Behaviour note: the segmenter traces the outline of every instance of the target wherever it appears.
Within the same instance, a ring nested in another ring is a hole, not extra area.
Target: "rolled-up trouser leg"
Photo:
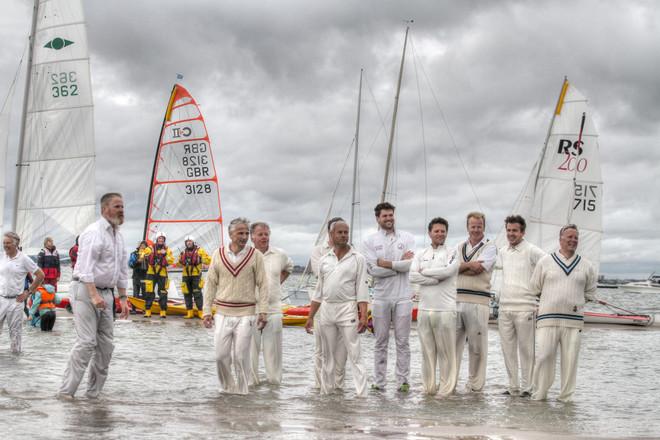
[[[436,395],[436,364],[438,357],[436,350],[436,346],[431,317],[435,312],[423,310],[418,311],[417,330],[419,338],[422,355],[422,361],[421,370],[423,387],[426,394],[432,395]]]
[[[432,327],[434,334],[434,338],[436,345],[436,350],[438,357],[439,370],[440,370],[437,396],[444,397],[451,395],[455,390],[457,379],[456,340],[456,312],[436,312],[438,316],[438,323]]]
[[[547,397],[547,393],[554,381],[555,375],[556,354],[559,343],[560,327],[541,327],[536,329],[536,337],[538,350],[533,375],[532,400],[545,400]]]
[[[487,305],[467,303],[457,303],[457,307],[461,316],[462,326],[465,330],[465,335],[468,344],[469,362],[469,377],[466,386],[466,390],[471,391],[480,391],[483,387],[485,382],[487,358],[488,328],[488,323],[489,309]],[[458,343],[457,345],[457,355],[458,353]],[[457,328],[457,336],[459,332]]]
[[[410,345],[409,340],[412,318],[412,311],[413,305],[411,300],[398,300],[394,306],[393,316],[394,324],[394,331],[396,347],[396,372],[397,388],[404,383],[409,383],[410,369]]]
[[[390,329],[393,311],[393,302],[388,300],[374,299],[372,306],[372,313],[374,329],[376,340],[374,348],[374,379],[375,385],[381,388],[385,388],[387,377],[388,347],[389,341]]]
[[[90,398],[96,398],[100,394],[107,379],[110,361],[114,350],[113,335],[113,314],[110,307],[107,307],[98,314],[97,335],[97,343],[94,354],[89,365],[88,380],[86,396]],[[112,291],[108,289],[100,291],[106,304],[113,304],[113,298]]]
[[[558,399],[563,402],[570,402],[575,391],[579,352],[581,340],[581,329],[573,328],[561,328],[560,342],[561,356],[560,366],[561,368],[561,390]]]
[[[76,283],[72,292],[72,298],[75,304],[73,308],[74,312],[74,326],[76,333],[76,340],[69,356],[59,393],[71,396],[75,394],[82,379],[85,371],[91,359],[95,352],[97,344],[97,332],[101,311],[94,306],[88,294],[86,286],[82,283]]]
[[[256,320],[255,315],[238,317],[238,322],[234,328],[233,345],[233,350],[234,368],[237,376],[236,381],[237,385],[236,390],[236,394],[248,394],[248,386],[251,369],[251,356],[250,347],[252,340],[254,326]]]
[[[268,321],[261,335],[263,352],[264,363],[267,380],[270,384],[280,384],[282,379],[282,313],[275,313],[273,314],[268,314]]]
[[[504,311],[500,310],[497,320],[501,346],[505,365],[509,381],[509,393],[514,394],[520,390],[518,371],[518,340],[516,332],[515,317],[516,312]]]
[[[221,391],[229,393],[234,393],[236,388],[234,378],[231,371],[232,363],[232,351],[234,339],[234,328],[238,323],[238,317],[229,317],[217,314],[215,316],[215,326],[214,341],[218,379],[219,379]]]

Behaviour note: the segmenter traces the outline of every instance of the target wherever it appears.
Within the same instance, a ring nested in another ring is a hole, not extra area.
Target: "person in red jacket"
[[[39,268],[41,268],[45,276],[43,283],[52,285],[57,292],[57,283],[59,280],[61,274],[60,265],[60,259],[52,238],[47,236],[44,240],[44,248],[39,253],[37,259],[37,264]]]
[[[77,262],[78,255],[78,251],[79,243],[78,245],[79,236],[77,236],[75,240],[75,244],[71,247],[69,251],[69,255],[71,263],[72,270],[75,269],[76,262]]]

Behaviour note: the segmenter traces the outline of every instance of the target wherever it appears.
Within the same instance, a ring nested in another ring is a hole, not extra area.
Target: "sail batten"
[[[93,115],[93,101],[85,20],[81,0],[38,0],[35,4],[34,29],[32,33],[27,85],[17,167],[16,197],[14,203],[14,228],[21,237],[24,250],[29,254],[36,254],[41,247],[46,236],[52,237],[56,245],[66,248],[72,245],[76,236],[95,219],[95,157]]]
[[[218,249],[222,240],[222,216],[220,206],[218,179],[208,134],[203,117],[196,102],[185,88],[178,84],[173,89],[167,104],[152,174],[152,181],[148,204],[145,228],[145,239],[153,240],[160,231],[166,234],[168,244],[175,249],[184,247],[185,236],[191,235],[199,245],[209,250]]]

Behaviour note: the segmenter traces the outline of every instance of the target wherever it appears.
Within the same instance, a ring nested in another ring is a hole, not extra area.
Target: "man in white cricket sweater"
[[[314,247],[310,256],[310,265],[312,273],[319,279],[319,262],[322,257],[333,249],[334,245],[332,241],[332,237],[330,230],[333,224],[339,221],[345,222],[343,218],[339,217],[334,217],[327,222],[327,240]],[[341,341],[341,334],[338,334],[339,338],[334,355],[336,370],[336,381],[337,387],[342,388],[344,383],[345,375],[345,369],[347,358],[347,353],[344,345]],[[321,384],[322,366],[323,359],[322,352],[322,343],[319,329],[315,326],[319,326],[316,319],[314,331],[315,342],[314,361],[315,388],[320,388]]]
[[[532,290],[540,293],[540,301],[538,314],[536,335],[538,351],[534,368],[532,400],[543,400],[547,398],[547,393],[554,381],[557,349],[561,346],[561,388],[559,400],[565,402],[570,401],[575,389],[579,350],[584,320],[583,308],[586,301],[596,301],[597,273],[593,264],[575,252],[578,246],[579,234],[577,227],[573,224],[562,227],[559,236],[559,251],[546,256],[541,259],[534,270],[531,281]]]
[[[526,224],[525,219],[517,214],[505,219],[506,236],[509,243],[498,250],[498,256],[501,262],[502,270],[502,284],[498,295],[499,303],[498,325],[502,350],[509,381],[509,387],[505,394],[529,396],[531,389],[535,347],[535,325],[536,311],[538,304],[537,292],[530,289],[530,280],[535,267],[540,259],[545,256],[545,252],[524,239]]]
[[[312,299],[309,317],[305,327],[307,332],[311,333],[313,329],[321,333],[323,364],[323,373],[321,377],[321,394],[328,394],[337,389],[335,362],[336,346],[341,343],[345,346],[351,366],[357,396],[364,396],[366,392],[366,372],[361,360],[361,353],[359,335],[367,329],[367,308],[369,297],[366,264],[364,257],[353,249],[348,243],[349,235],[349,227],[344,221],[338,221],[332,224],[330,233],[334,244],[333,250],[324,255],[319,262],[319,278]],[[317,313],[319,324],[314,327]],[[341,340],[337,337],[341,333]]]
[[[468,240],[459,244],[457,250],[460,262],[459,273],[457,281],[457,347],[456,351],[457,359],[457,375],[460,370],[464,346],[467,340],[469,357],[469,374],[466,391],[481,391],[485,383],[488,347],[488,328],[490,293],[490,278],[497,254],[496,246],[484,237],[485,221],[485,214],[478,212],[472,212],[467,215]]]
[[[250,225],[250,235],[255,248],[263,254],[267,277],[268,307],[265,311],[267,315],[267,324],[260,330],[254,329],[251,349],[252,371],[250,384],[259,384],[259,355],[262,350],[267,380],[269,384],[280,385],[282,378],[282,303],[281,299],[282,295],[280,286],[288,277],[293,269],[293,262],[283,251],[270,245],[270,228],[268,224],[263,222],[255,222]],[[258,313],[262,311],[258,309]]]
[[[428,232],[432,244],[414,257],[409,274],[410,282],[419,286],[419,299],[417,327],[422,353],[422,380],[424,389],[427,394],[442,397],[450,396],[454,391],[457,379],[456,364],[456,280],[460,263],[455,249],[445,246],[448,229],[448,223],[444,218],[438,217],[431,220],[428,226]],[[440,366],[440,384],[436,383],[436,364]]]
[[[409,283],[408,274],[414,254],[412,250],[415,246],[414,237],[409,233],[395,229],[394,206],[386,202],[377,204],[374,210],[379,228],[377,232],[367,237],[363,244],[362,252],[367,262],[368,273],[373,277],[374,289],[372,308],[373,325],[376,338],[374,358],[374,383],[372,389],[383,390],[386,384],[389,338],[391,326],[393,323],[396,346],[396,375],[397,387],[400,392],[409,392],[410,358],[409,338],[412,318],[412,293]]]
[[[267,322],[267,316],[265,312],[268,308],[267,275],[265,269],[263,255],[247,244],[249,236],[249,220],[239,217],[230,222],[228,230],[231,242],[213,253],[204,288],[204,325],[208,328],[213,327],[215,318],[215,328],[214,341],[218,376],[222,392],[241,394],[247,394],[249,377],[251,371],[250,350],[254,326],[259,330],[263,329]],[[232,376],[232,358],[237,379]],[[215,317],[211,316],[213,305],[216,309]]]

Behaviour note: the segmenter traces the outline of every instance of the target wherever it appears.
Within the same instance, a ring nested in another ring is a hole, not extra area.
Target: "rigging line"
[[[385,123],[379,108],[374,94],[372,90],[365,74],[364,79],[371,96],[373,99],[379,119],[381,123],[381,126],[375,135],[372,141],[366,154],[362,155],[362,160],[358,159],[361,165],[358,168],[358,172],[362,167],[362,165],[370,155],[378,139],[382,132],[386,132],[387,128],[386,129]]]
[[[424,117],[421,94],[418,71],[418,63],[416,50],[411,37],[410,44],[411,42],[411,49],[413,57],[413,64],[415,72],[415,76],[418,95],[418,103],[419,107],[422,136],[424,167],[424,223],[422,226],[422,231],[425,226],[425,222],[429,221],[428,210],[428,173],[427,150],[427,146],[425,138],[425,130]],[[427,235],[424,235],[424,245],[426,245]]]
[[[426,80],[436,105],[441,117],[441,120],[446,129],[452,145],[462,167],[471,190],[476,201],[479,209],[482,213],[484,211],[483,206],[478,196],[474,185],[462,157],[446,118],[431,82],[422,63],[420,63],[420,68]],[[486,228],[489,234],[492,232],[490,227],[487,224]]]
[[[8,104],[11,105],[8,101],[9,101],[10,96],[13,97],[13,91],[18,79],[23,61],[26,53],[29,46],[29,37],[26,41],[25,46],[18,64],[14,77],[5,97],[1,110],[3,112]]]

